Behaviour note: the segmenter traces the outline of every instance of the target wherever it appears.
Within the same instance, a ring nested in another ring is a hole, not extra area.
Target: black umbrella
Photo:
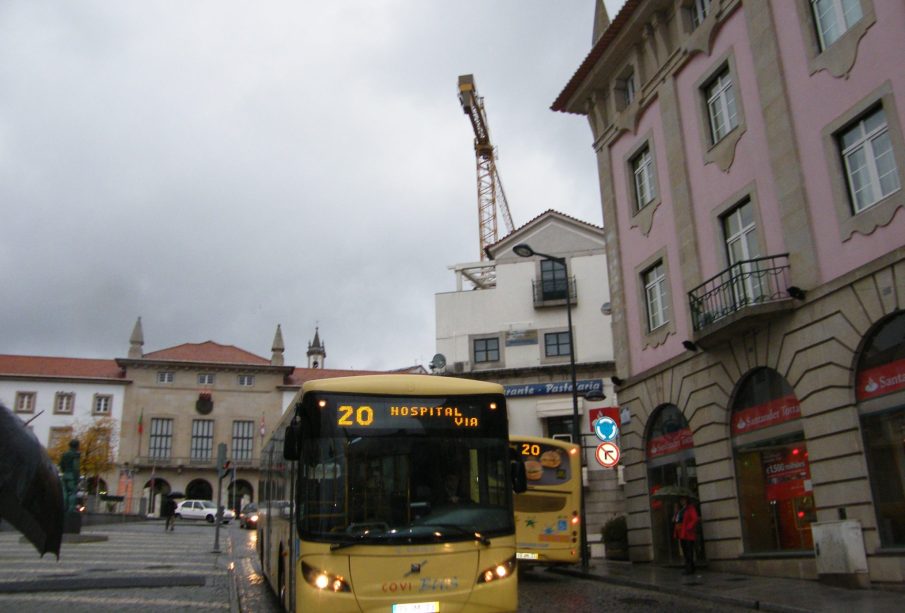
[[[668,485],[660,488],[652,494],[652,497],[657,498],[662,498],[671,497],[695,499],[695,501],[698,497],[695,492],[688,488],[683,486],[673,485]]]
[[[0,405],[0,495],[0,516],[16,528],[34,545],[41,555],[51,552],[59,556],[63,530],[64,512],[61,483],[56,468],[35,436],[7,407]]]

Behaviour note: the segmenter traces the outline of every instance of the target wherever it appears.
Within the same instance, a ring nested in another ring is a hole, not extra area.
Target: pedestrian
[[[688,497],[680,497],[680,505],[674,517],[674,535],[679,541],[684,559],[684,575],[693,575],[695,571],[694,554],[699,516],[693,504],[689,504]]]
[[[175,517],[176,503],[174,499],[168,495],[165,498],[162,504],[162,513],[164,516],[166,521],[165,526],[165,531],[173,531],[175,524]]]

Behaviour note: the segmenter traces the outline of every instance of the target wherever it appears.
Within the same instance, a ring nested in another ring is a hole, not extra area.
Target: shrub
[[[608,545],[615,544],[622,544],[627,543],[627,523],[626,516],[621,515],[612,518],[605,523],[602,529],[602,535],[604,543]]]

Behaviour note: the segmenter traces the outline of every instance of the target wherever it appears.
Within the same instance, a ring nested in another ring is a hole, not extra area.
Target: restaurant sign
[[[572,386],[570,381],[564,382],[538,383],[532,384],[510,385],[504,385],[504,392],[506,397],[522,397],[572,393]],[[599,393],[603,393],[603,379],[595,379],[593,380],[581,380],[577,381],[577,389],[579,394]]]

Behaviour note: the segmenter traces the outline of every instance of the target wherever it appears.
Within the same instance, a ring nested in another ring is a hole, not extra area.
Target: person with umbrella
[[[674,517],[674,534],[679,541],[684,559],[684,575],[693,575],[695,571],[694,556],[695,545],[699,516],[693,504],[689,504],[689,498],[683,495],[679,500],[680,505]]]
[[[174,531],[175,521],[175,512],[177,507],[176,498],[177,496],[173,493],[166,496],[163,502],[161,511],[163,516],[165,517],[165,531]]]

